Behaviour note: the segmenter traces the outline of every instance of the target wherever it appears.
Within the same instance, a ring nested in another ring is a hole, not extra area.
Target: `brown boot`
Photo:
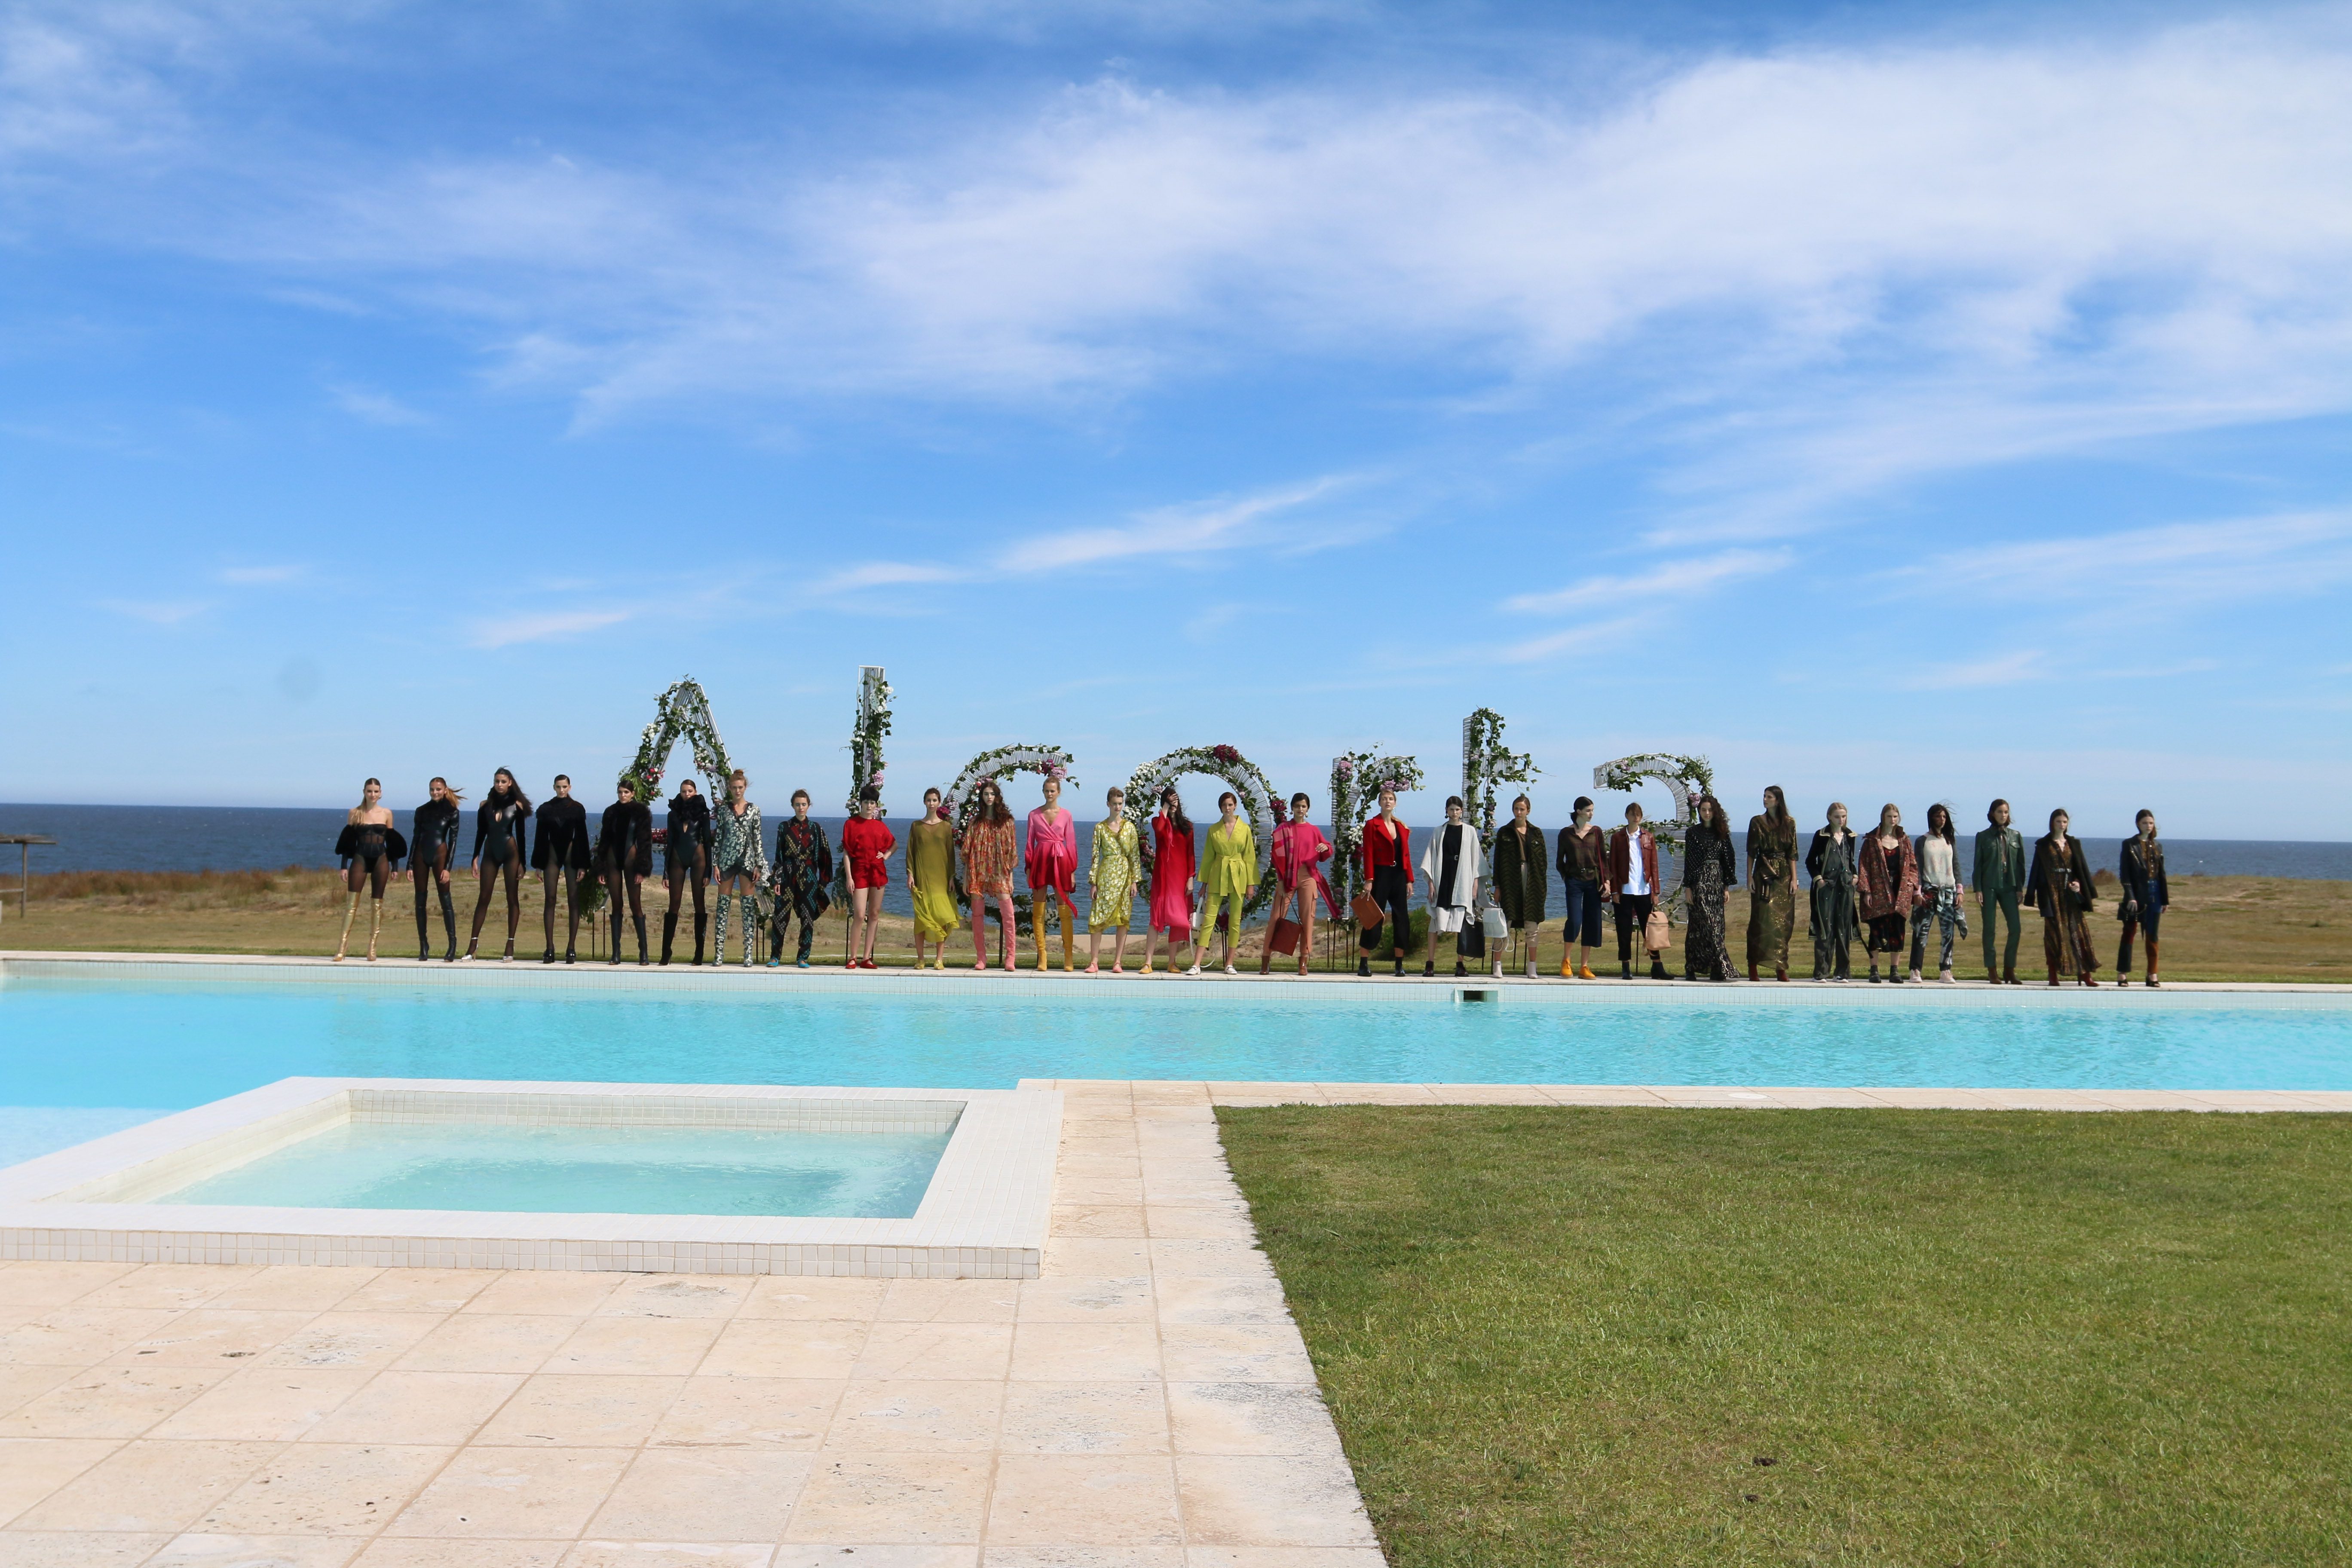
[[[2002,974],[2000,984],[2013,985],[2021,984],[2017,977],[2013,966],[2005,966]]]
[[[2047,969],[2048,978],[2048,985],[2052,988],[2057,988],[2061,984],[2057,971],[2053,968]]]
[[[1750,962],[1748,966],[1748,978],[1750,983],[1759,983],[1759,979],[1758,963]]]
[[[2147,944],[2147,966],[2145,986],[2151,988],[2161,988],[2158,974],[2158,952],[2157,941],[2150,939]]]

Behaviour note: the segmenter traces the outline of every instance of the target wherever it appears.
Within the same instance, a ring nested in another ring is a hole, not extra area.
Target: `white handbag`
[[[1485,908],[1481,917],[1486,936],[1490,943],[1507,944],[1510,935],[1509,928],[1504,911],[1497,906],[1489,904]]]

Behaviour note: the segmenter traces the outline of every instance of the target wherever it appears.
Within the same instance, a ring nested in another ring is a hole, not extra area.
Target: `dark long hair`
[[[1012,822],[1013,817],[1003,799],[1002,787],[996,779],[991,777],[982,780],[977,787],[977,792],[983,803],[981,813],[982,818],[993,826],[1001,826]]]
[[[520,786],[519,781],[511,770],[503,767],[494,771],[494,784],[483,799],[482,807],[494,810],[509,804],[520,805],[521,816],[530,815],[531,804]],[[502,795],[495,781],[499,775],[505,775],[512,787]]]
[[[1183,811],[1179,792],[1172,784],[1162,788],[1160,800],[1160,807],[1169,816],[1172,828],[1188,837],[1193,832],[1193,825]]]
[[[1938,802],[1930,805],[1927,811],[1927,832],[1942,837],[1948,845],[1957,846],[1957,837],[1950,809],[1944,803]],[[1936,825],[1938,813],[1943,819],[1940,828]]]
[[[1791,820],[1786,800],[1785,793],[1780,785],[1767,785],[1763,793],[1769,798],[1766,814],[1768,821],[1776,826],[1790,824]]]

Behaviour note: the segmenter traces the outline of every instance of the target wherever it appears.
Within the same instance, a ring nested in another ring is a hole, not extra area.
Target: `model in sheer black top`
[[[712,851],[712,827],[709,803],[698,794],[692,779],[681,781],[678,795],[668,803],[665,838],[665,864],[668,892],[668,907],[666,912],[661,963],[669,964],[685,888],[690,887],[694,909],[695,965],[703,963],[708,926],[707,901]]]
[[[642,882],[652,870],[652,821],[649,807],[636,798],[634,782],[625,776],[617,782],[617,801],[603,812],[594,851],[595,868],[605,887],[613,939],[609,965],[621,963],[620,915],[625,901],[634,925],[639,964],[648,963],[646,921],[642,907]]]
[[[531,863],[542,875],[543,917],[546,943],[541,963],[554,963],[553,941],[557,887],[560,880],[564,891],[569,921],[565,963],[574,963],[581,910],[581,872],[591,868],[592,858],[585,807],[572,796],[568,775],[557,774],[552,782],[554,796],[541,804],[534,814],[537,825]]]
[[[465,961],[472,961],[488,909],[493,883],[504,873],[508,931],[502,962],[511,962],[520,917],[520,883],[524,854],[524,824],[533,810],[509,770],[501,768],[496,771],[492,788],[476,810],[477,826],[471,864],[479,873],[478,895]]]
[[[446,942],[445,963],[457,960],[456,935],[457,920],[452,895],[450,871],[460,830],[462,795],[449,787],[444,777],[432,778],[428,801],[414,810],[409,868],[415,892],[415,910],[419,945],[418,962],[429,962],[427,889],[436,887]]]
[[[381,804],[382,787],[378,779],[365,780],[361,805],[351,811],[335,847],[342,867],[341,878],[351,896],[334,962],[343,961],[362,889],[372,888],[373,910],[366,960],[374,963],[382,917],[382,901],[386,882],[396,862],[407,854],[406,845],[394,826],[394,813]]]

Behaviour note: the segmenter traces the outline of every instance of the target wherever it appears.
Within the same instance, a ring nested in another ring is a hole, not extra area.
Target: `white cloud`
[[[632,612],[620,609],[584,609],[516,615],[479,620],[474,625],[471,640],[474,647],[488,650],[536,642],[560,640],[619,624],[632,618]]]
[[[929,563],[882,561],[861,563],[827,576],[813,585],[809,591],[816,595],[857,592],[879,587],[932,584],[961,580],[967,574],[960,568]]]
[[[299,563],[272,563],[225,568],[217,574],[218,580],[226,584],[243,586],[278,585],[299,581],[308,574],[310,567]]]
[[[352,384],[331,384],[327,388],[336,405],[348,414],[367,423],[387,426],[415,426],[431,423],[431,416],[403,403],[390,395]]]
[[[1692,594],[1746,577],[1767,574],[1783,570],[1794,557],[1785,550],[1727,550],[1712,555],[1666,561],[1644,574],[1591,577],[1564,588],[1511,596],[1502,603],[1505,610],[1532,613],[1558,612],[1600,605],[1630,605],[1672,595]]]
[[[2096,603],[2102,615],[2137,615],[2311,594],[2352,582],[2352,511],[2318,510],[2266,517],[2227,519],[2120,531],[2098,535],[1992,545],[1942,554],[1922,564],[1885,574],[1885,580],[1905,592],[1944,596],[1958,591],[1983,604]]]
[[[1109,395],[1166,378],[1311,356],[1334,363],[1423,363],[1634,409],[1681,462],[1669,539],[1764,537],[1811,527],[1825,506],[1919,474],[2352,405],[2352,141],[2342,134],[2352,63],[2340,11],[2323,9],[2068,43],[1796,47],[1555,77],[1539,62],[1462,87],[1445,67],[1297,88],[1170,92],[1108,79],[1041,105],[925,100],[924,132],[874,147],[819,147],[777,125],[793,156],[746,155],[770,127],[741,119],[707,146],[665,138],[635,162],[572,153],[400,155],[278,137],[264,144],[197,119],[165,43],[61,9],[7,34],[6,80],[25,85],[0,146],[25,169],[166,158],[186,177],[151,187],[96,179],[24,212],[45,228],[71,223],[247,267],[261,287],[383,300],[469,326],[509,384],[563,391],[593,422],[659,401],[875,394],[1028,402]],[[1049,566],[1129,547],[1134,533],[1114,528],[1034,544]],[[353,412],[414,416],[363,391]]]
[[[151,601],[107,599],[99,601],[100,606],[120,616],[159,626],[173,626],[193,618],[212,607],[209,603],[202,601]]]
[[[1932,666],[1906,679],[1903,683],[1907,689],[1943,690],[2010,686],[2046,678],[2042,663],[2046,656],[2042,650],[2023,650],[1975,661]]]

